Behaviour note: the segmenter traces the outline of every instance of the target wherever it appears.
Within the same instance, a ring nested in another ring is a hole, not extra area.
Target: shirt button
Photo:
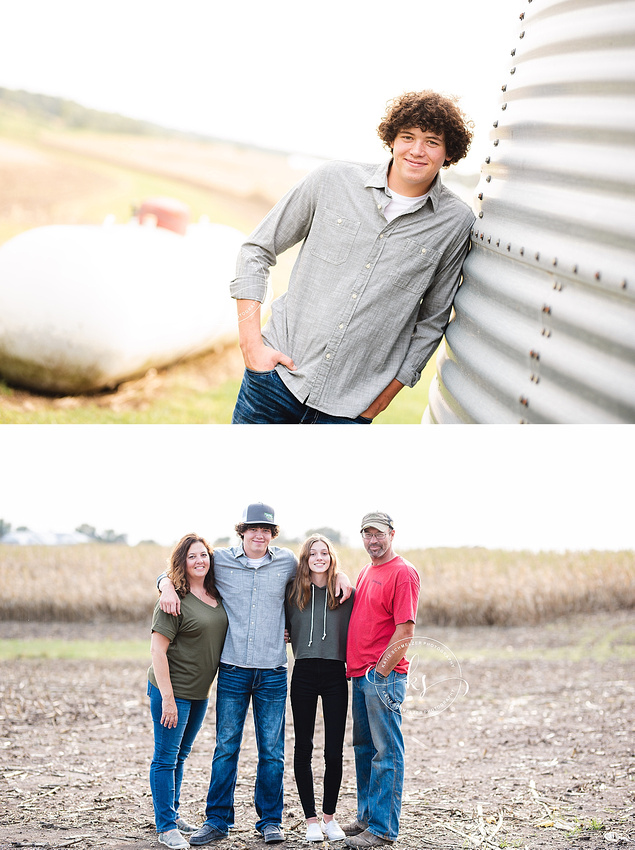
[[[340,219],[342,218],[338,219],[337,223],[340,224],[342,223],[342,219]]]
[[[326,354],[326,358],[328,361],[331,357],[331,354],[329,353]]]
[[[379,238],[382,239],[384,238],[384,235],[382,234],[380,234]]]
[[[338,327],[340,328],[338,329],[342,329],[344,328],[344,324],[342,323],[340,323]]]
[[[353,293],[352,296],[353,299],[356,299],[357,297],[357,293]]]
[[[422,251],[421,251],[424,255],[426,252],[426,248],[422,248]]]
[[[367,266],[366,267],[367,269],[371,267],[371,264],[369,263],[365,265]]]
[[[380,204],[378,204],[377,207],[380,211],[382,209],[382,205]]]

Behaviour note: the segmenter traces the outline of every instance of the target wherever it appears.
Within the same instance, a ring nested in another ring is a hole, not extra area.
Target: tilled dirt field
[[[624,612],[566,619],[540,627],[449,629],[429,629],[425,634],[451,649],[470,688],[438,715],[410,712],[404,714],[407,760],[401,834],[396,848],[592,848],[635,845],[634,668],[635,614]],[[1,725],[0,848],[157,848],[148,778],[153,736],[145,692],[146,665],[142,662],[24,660],[0,663]],[[253,728],[249,720],[243,745],[236,794],[237,822],[228,839],[211,845],[223,850],[244,850],[266,846],[253,827],[256,818],[252,802],[256,757]],[[186,768],[181,811],[188,819],[201,823],[214,741],[213,701]],[[131,638],[145,636],[145,626],[73,626],[0,623],[0,637],[46,636]],[[306,847],[302,815],[292,776],[292,724],[288,715],[284,823],[288,848]],[[345,773],[337,817],[344,823],[355,816],[354,760],[349,723],[345,751]],[[319,775],[321,734],[317,735],[314,767]]]

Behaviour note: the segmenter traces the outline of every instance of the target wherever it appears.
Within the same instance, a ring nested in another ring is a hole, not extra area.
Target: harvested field
[[[401,553],[417,567],[423,589],[419,604],[419,621],[440,626],[536,624],[570,613],[591,613],[635,608],[635,551],[544,552],[512,551],[463,547],[408,550]],[[0,584],[5,589],[0,599],[0,619],[34,621],[91,621],[104,616],[111,621],[128,622],[132,616],[150,619],[155,600],[155,578],[166,566],[171,548],[148,544],[133,546],[94,543],[71,546],[30,546],[0,545]],[[339,566],[354,582],[367,559],[363,549],[337,545]],[[299,553],[298,543],[284,541],[284,532],[277,542]]]
[[[446,645],[458,659],[470,691],[437,716],[404,714],[404,729],[407,741],[407,775],[399,849],[416,850],[423,848],[598,848],[635,842],[635,761],[633,753],[635,621],[632,611],[573,616],[535,626],[432,628],[425,635]],[[115,659],[91,661],[38,659],[1,662],[2,780],[0,803],[0,848],[28,847],[157,848],[147,776],[153,736],[145,696],[146,660],[120,661]],[[147,639],[147,624],[0,623],[0,638],[37,637],[102,640]],[[256,751],[253,731],[248,722],[240,761],[236,826],[227,840],[212,845],[222,850],[259,850],[265,846],[252,827],[255,820],[252,798]],[[201,821],[214,741],[213,702],[186,767],[182,812],[192,820]],[[304,846],[302,815],[292,776],[292,725],[288,715],[284,825],[289,849]],[[338,809],[343,822],[355,814],[354,765],[350,725],[346,737],[344,783]],[[314,764],[319,775],[319,734]]]

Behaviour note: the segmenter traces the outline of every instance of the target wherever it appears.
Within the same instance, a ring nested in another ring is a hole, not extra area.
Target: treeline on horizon
[[[570,614],[635,608],[635,551],[540,552],[491,550],[479,548],[438,548],[399,552],[416,566],[422,581],[418,620],[421,625],[466,626],[539,624]],[[98,620],[125,622],[147,622],[157,598],[155,579],[165,568],[171,548],[152,544],[133,546],[94,543],[69,546],[21,546],[0,544],[0,621],[36,621],[87,622]],[[337,546],[339,566],[354,582],[367,559],[363,550]]]
[[[83,130],[108,134],[121,134],[170,138],[213,144],[227,144],[228,140],[194,132],[184,131],[166,127],[155,123],[122,115],[86,107],[70,99],[22,90],[16,90],[0,87],[0,108],[5,107],[20,110],[36,121],[68,130]],[[270,149],[231,140],[232,145],[245,149],[266,150]],[[274,153],[284,153],[280,151],[270,151]]]

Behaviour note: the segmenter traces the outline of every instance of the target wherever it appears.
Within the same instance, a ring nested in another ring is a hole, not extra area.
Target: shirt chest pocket
[[[441,256],[440,252],[417,241],[408,238],[401,246],[395,265],[395,269],[390,278],[393,285],[422,295],[428,286],[437,268]]]
[[[360,225],[360,222],[345,217],[327,208],[322,208],[317,211],[315,215],[308,241],[308,246],[312,255],[331,264],[343,264],[348,258]]]

